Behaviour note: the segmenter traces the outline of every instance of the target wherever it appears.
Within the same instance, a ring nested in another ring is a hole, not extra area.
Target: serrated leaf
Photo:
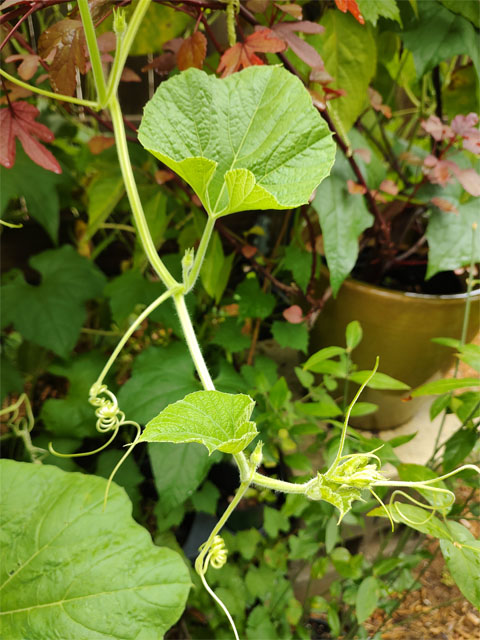
[[[279,67],[252,67],[221,80],[196,69],[189,69],[161,84],[151,101],[147,104],[139,131],[139,139],[143,146],[188,182],[195,191],[210,215],[216,217],[239,211],[254,209],[290,208],[307,202],[312,192],[329,172],[334,158],[335,148],[328,128],[312,104],[310,96],[298,79]]]
[[[199,389],[199,384],[194,375],[194,366],[187,348],[183,343],[175,342],[164,348],[150,347],[141,352],[134,361],[131,378],[123,385],[118,395],[119,406],[127,414],[128,418],[144,424],[170,403],[180,399],[190,392]]]
[[[365,20],[371,22],[375,27],[379,18],[382,17],[396,21],[401,25],[400,13],[397,4],[395,0],[358,0],[358,5],[361,12],[365,19]]]
[[[23,196],[29,213],[47,232],[53,241],[57,242],[59,222],[60,205],[57,190],[57,186],[61,180],[55,172],[48,171],[32,161],[21,148],[17,148],[15,164],[9,170],[0,165],[0,179],[2,187],[0,191],[0,216],[4,213],[9,202],[13,198]]]
[[[185,443],[197,442],[206,446],[210,454],[216,450],[228,453],[237,453],[243,450],[254,438],[258,434],[255,423],[249,421],[255,403],[249,396],[241,394],[229,394],[216,391],[199,391],[187,395],[184,399],[166,407],[160,414],[149,422],[141,436],[140,441]]]
[[[18,331],[26,338],[39,345],[51,350],[62,357],[67,357],[75,345],[86,315],[84,303],[102,292],[105,282],[105,278],[95,265],[76,253],[73,247],[66,245],[60,248],[43,252],[32,257],[29,262],[32,268],[39,272],[43,278],[37,287],[27,283],[21,274],[17,274],[13,281],[2,287],[2,302],[6,323],[12,322]]]
[[[4,557],[1,566],[2,597],[1,636],[13,640],[51,637],[52,627],[59,638],[117,639],[121,640],[161,636],[177,621],[183,610],[190,586],[189,573],[179,554],[169,549],[156,547],[152,542],[149,533],[131,519],[131,504],[124,491],[114,484],[111,488],[105,512],[102,508],[106,482],[103,478],[76,473],[66,473],[54,467],[2,460],[2,528]]]
[[[251,340],[248,335],[241,334],[242,326],[235,318],[226,318],[225,321],[220,324],[214,336],[211,340],[212,343],[220,345],[226,350],[232,353],[244,350],[250,346]]]
[[[287,322],[275,321],[272,326],[272,334],[274,339],[278,342],[281,347],[289,347],[307,353],[309,335],[308,330],[305,324],[292,324]]]
[[[272,312],[275,306],[275,297],[270,293],[266,293],[262,291],[256,278],[247,278],[238,285],[235,292],[239,297],[239,316],[242,318],[258,318],[263,319],[269,316]]]
[[[471,57],[479,73],[479,57],[476,32],[471,23],[461,16],[453,13],[438,3],[424,2],[418,2],[418,16],[414,15],[412,11],[402,9],[402,17],[405,27],[398,32],[406,47],[412,51],[418,76],[422,77],[426,72],[432,70],[437,64],[458,54],[466,54]]]
[[[272,538],[277,538],[280,531],[287,532],[290,526],[288,517],[284,515],[281,511],[266,506],[264,509],[264,528],[268,536]]]
[[[358,253],[358,239],[365,229],[369,228],[373,222],[373,216],[368,212],[362,195],[349,195],[345,179],[338,174],[334,174],[318,188],[312,205],[318,215],[322,231],[326,258],[330,274],[330,281],[334,295],[336,295],[345,278],[349,275],[355,264]]]
[[[134,310],[137,304],[141,304],[147,306],[160,295],[165,289],[163,285],[159,282],[151,282],[144,278],[140,272],[134,269],[130,269],[105,285],[104,293],[109,299],[113,319],[120,327]]]
[[[177,61],[179,69],[182,71],[188,68],[193,67],[201,69],[206,55],[207,47],[207,41],[204,35],[200,31],[195,31],[190,37],[184,40],[177,54]]]
[[[458,205],[459,211],[458,215],[435,210],[430,215],[426,235],[429,247],[427,272],[426,279],[430,278],[439,272],[453,270],[480,260],[480,213],[478,204],[474,200],[464,205]],[[472,247],[476,248],[472,256]],[[478,225],[474,231],[473,227],[474,224]]]
[[[373,389],[396,390],[407,390],[411,388],[408,385],[385,374],[378,372],[376,372],[367,385],[368,387]],[[368,377],[371,373],[371,371],[365,370],[355,372],[349,375],[349,379],[361,385]]]

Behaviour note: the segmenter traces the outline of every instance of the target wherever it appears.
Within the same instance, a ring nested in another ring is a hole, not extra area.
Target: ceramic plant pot
[[[353,360],[360,370],[370,369],[374,366],[376,355],[380,357],[379,370],[414,387],[443,376],[454,362],[453,350],[431,342],[434,337],[460,338],[465,309],[466,294],[438,296],[408,293],[390,290],[348,279],[343,284],[336,299],[329,298],[312,332],[311,351],[327,346],[345,344],[345,328],[350,321],[358,319],[363,329],[363,340],[353,353]],[[360,418],[351,424],[368,429],[391,429],[408,421],[426,403],[431,403],[431,397],[408,400],[409,392],[364,389],[361,400],[376,403],[380,407],[376,413]],[[480,290],[472,294],[467,340],[471,340],[480,329]]]

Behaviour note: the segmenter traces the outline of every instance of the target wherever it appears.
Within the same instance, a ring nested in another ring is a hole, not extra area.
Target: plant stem
[[[137,318],[123,335],[121,339],[118,343],[97,379],[96,384],[102,384],[103,381],[109,370],[123,348],[128,340],[140,324],[149,316],[151,312],[159,306],[169,297],[173,295],[174,291],[170,288],[149,305]]]
[[[11,75],[2,69],[0,69],[0,75],[15,84],[40,95],[60,101],[67,102],[91,108],[97,110],[100,108],[98,103],[93,101],[78,98],[56,93],[33,86]]]
[[[88,4],[88,0],[78,0],[78,6],[84,29],[85,36],[90,57],[91,64],[98,100],[101,106],[105,106],[106,90],[106,86],[100,54],[96,38],[95,29],[90,12]]]
[[[118,156],[124,182],[128,197],[139,235],[141,239],[144,250],[152,266],[165,285],[170,289],[179,286],[177,282],[170,273],[158,255],[156,248],[151,237],[137,188],[130,160],[125,132],[120,105],[116,96],[112,96],[108,105],[111,114]]]
[[[124,36],[122,37],[117,32],[117,48],[113,66],[109,79],[106,100],[108,102],[112,96],[116,94],[123,70],[125,64],[136,34],[141,23],[150,4],[151,0],[139,0],[139,1],[132,15]]]
[[[275,491],[286,493],[305,494],[306,490],[311,483],[317,481],[316,477],[305,483],[294,483],[283,481],[263,475],[255,471],[252,478],[252,484]]]
[[[185,303],[185,299],[183,293],[177,293],[174,297],[174,301],[188,347],[193,361],[201,382],[205,390],[216,390],[201,352],[199,344]]]
[[[194,261],[194,263],[185,286],[185,294],[189,292],[194,286],[200,272],[214,227],[216,219],[211,216],[208,216],[207,220]]]

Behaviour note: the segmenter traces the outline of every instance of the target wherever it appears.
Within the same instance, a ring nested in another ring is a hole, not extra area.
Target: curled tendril
[[[215,569],[219,569],[224,566],[227,560],[228,552],[222,537],[216,534],[210,544],[204,543],[200,548],[200,553],[195,564],[195,568],[206,590],[222,609],[230,623],[234,632],[235,639],[239,640],[239,636],[235,624],[231,615],[223,601],[217,596],[208,584],[205,577],[205,573],[210,565]]]
[[[89,394],[89,402],[92,406],[96,407],[95,414],[97,418],[96,429],[99,433],[105,433],[112,432],[111,436],[106,442],[96,449],[91,451],[68,454],[62,453],[55,451],[51,442],[49,443],[48,448],[49,452],[53,455],[64,458],[82,457],[96,454],[108,447],[115,439],[121,426],[134,426],[137,431],[135,438],[128,446],[127,450],[116,465],[113,470],[108,479],[104,497],[103,508],[105,509],[111,484],[116,473],[120,467],[136,445],[141,434],[141,428],[139,424],[133,421],[125,420],[125,414],[119,408],[117,398],[108,388],[105,384],[95,383],[91,388]]]

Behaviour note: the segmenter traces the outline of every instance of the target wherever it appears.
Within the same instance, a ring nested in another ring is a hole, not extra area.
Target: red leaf
[[[398,194],[399,190],[398,185],[393,181],[389,179],[384,179],[381,183],[378,189],[393,196]]]
[[[302,9],[300,5],[294,3],[280,4],[275,3],[275,7],[281,10],[281,11],[290,15],[298,20],[302,20]]]
[[[383,104],[383,99],[379,92],[378,92],[370,87],[369,86],[368,91],[370,103],[374,110],[379,111],[387,118],[391,118],[392,114],[391,109],[388,105]]]
[[[303,320],[303,313],[301,307],[297,305],[293,305],[286,309],[282,313],[283,317],[290,323],[295,324],[300,324]]]
[[[91,153],[95,155],[99,154],[103,151],[114,145],[115,141],[113,137],[110,137],[99,135],[91,138],[88,142],[88,147]]]
[[[26,81],[30,80],[37,71],[40,59],[39,55],[33,54],[13,54],[15,55],[8,56],[5,60],[5,62],[13,62],[22,60],[17,70],[19,75],[21,79]]]
[[[178,68],[182,71],[188,68],[193,67],[198,69],[202,69],[204,60],[206,55],[207,45],[207,41],[204,35],[200,32],[196,31],[189,38],[185,39],[177,53],[177,60]]]
[[[81,21],[65,18],[43,32],[38,41],[38,52],[44,60],[55,49],[55,54],[49,72],[52,85],[56,91],[65,95],[73,95],[76,85],[76,66],[82,74],[86,72],[86,64],[87,52],[85,38]]]
[[[0,127],[3,132],[0,142],[0,163],[7,168],[13,167],[15,160],[15,138],[19,139],[24,150],[34,163],[48,170],[58,174],[62,173],[61,167],[51,152],[35,138],[47,142],[54,141],[54,134],[45,126],[35,120],[39,113],[37,107],[25,102],[16,102],[8,107],[0,110]]]
[[[241,69],[254,65],[260,65],[264,64],[263,60],[254,54],[255,52],[272,53],[283,51],[287,48],[285,41],[277,37],[273,31],[266,28],[262,28],[248,36],[243,43],[238,43],[225,51],[220,60],[220,63],[217,69],[218,73],[222,72],[222,77],[225,77]]]
[[[324,65],[323,60],[315,48],[295,34],[294,31],[297,31],[310,34],[317,33],[323,33],[324,27],[308,21],[302,21],[297,23],[291,22],[278,23],[272,28],[288,45],[291,49],[299,58],[313,69],[324,72]],[[327,81],[332,81],[329,75]]]
[[[447,200],[443,198],[438,197],[434,197],[430,200],[434,205],[443,211],[447,212],[451,212],[457,214],[459,213],[457,208],[454,204]]]
[[[252,258],[257,252],[258,250],[257,248],[251,245],[246,245],[241,248],[242,255],[248,259]]]
[[[366,187],[360,184],[354,182],[354,181],[350,179],[348,180],[347,181],[347,188],[349,193],[353,195],[356,194],[365,194],[367,190]]]
[[[421,122],[422,128],[426,131],[437,141],[446,140],[444,141],[453,139],[455,135],[450,126],[443,124],[439,117],[435,115],[431,115],[428,119]]]
[[[349,11],[361,25],[365,24],[365,21],[361,13],[357,4],[356,0],[335,0],[336,5],[339,10],[345,13]]]

